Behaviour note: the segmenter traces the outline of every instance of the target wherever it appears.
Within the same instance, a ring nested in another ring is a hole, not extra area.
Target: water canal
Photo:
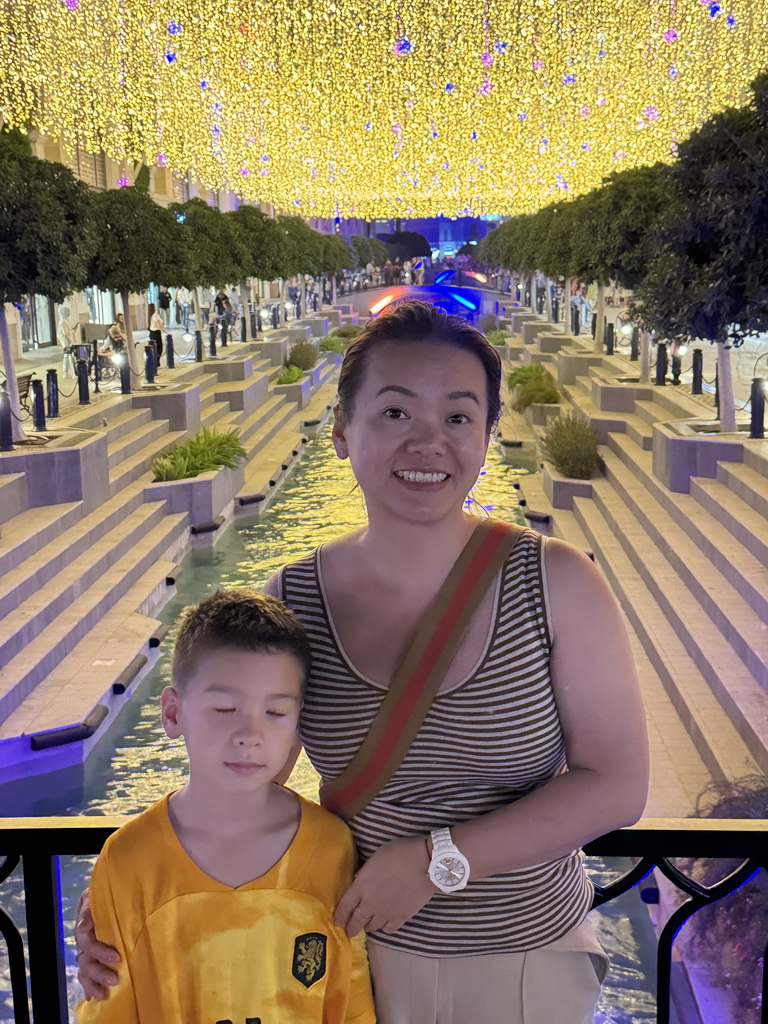
[[[176,594],[159,616],[171,628],[159,659],[137,693],[91,755],[83,774],[14,790],[12,810],[5,801],[6,815],[135,814],[181,783],[186,769],[183,742],[169,740],[161,729],[157,697],[170,680],[170,654],[174,620],[184,606],[197,601],[219,586],[260,585],[283,564],[302,556],[314,547],[360,525],[365,517],[361,494],[355,487],[349,464],[335,459],[328,428],[310,447],[273,506],[259,520],[239,523],[229,529],[212,550],[192,552],[186,559]],[[634,891],[595,914],[599,936],[613,961],[596,1019],[601,1024],[642,1024],[655,1021],[655,940],[646,909]],[[506,465],[494,445],[469,503],[478,513],[523,523],[513,485],[516,480],[537,468],[533,465]],[[79,998],[72,932],[75,902],[91,871],[92,858],[60,858],[70,1009]],[[3,886],[2,903],[18,923],[23,919],[22,884],[17,870]],[[317,775],[302,756],[289,783],[306,797],[317,798]],[[0,1021],[13,1021],[5,948],[0,945]],[[589,871],[601,883],[627,865],[590,858]]]

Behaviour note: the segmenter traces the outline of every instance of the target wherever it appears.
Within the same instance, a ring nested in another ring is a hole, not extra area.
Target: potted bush
[[[597,434],[583,414],[578,412],[569,412],[557,416],[541,437],[541,445],[548,462],[544,462],[543,481],[544,491],[554,507],[571,509],[574,497],[591,497],[592,491],[590,480],[599,469],[600,463]]]

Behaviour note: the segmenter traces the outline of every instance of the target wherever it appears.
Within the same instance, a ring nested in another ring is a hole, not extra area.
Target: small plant
[[[544,366],[538,363],[530,363],[518,367],[509,374],[507,378],[507,383],[510,390],[533,379],[547,378],[554,382],[554,378]]]
[[[285,361],[285,366],[293,366],[298,368],[303,371],[311,370],[315,365],[317,361],[317,350],[314,344],[307,340],[297,342],[291,349]]]
[[[329,337],[347,338],[351,339],[357,336],[363,328],[361,326],[352,324],[345,324],[331,330]]]
[[[487,333],[486,336],[487,340],[494,346],[504,346],[510,338],[510,335],[506,332],[502,330],[494,330]]]
[[[482,314],[477,321],[477,326],[479,330],[487,336],[488,332],[492,332],[498,330],[498,322],[496,316],[493,314]]]
[[[203,473],[223,467],[234,469],[240,460],[246,458],[247,453],[240,440],[240,432],[236,428],[226,433],[220,433],[204,427],[194,438],[182,445],[178,445],[153,460],[150,465],[155,482],[184,479],[195,477]]]
[[[542,436],[541,443],[547,456],[562,475],[577,479],[589,479],[596,473],[599,466],[598,437],[586,418],[580,413],[570,412],[557,416]]]
[[[558,404],[561,399],[560,392],[550,375],[538,377],[533,377],[517,387],[512,407],[519,412],[523,412],[534,403],[549,404]]]
[[[302,378],[304,371],[298,366],[286,363],[276,381],[277,384],[292,384],[297,382]]]
[[[344,338],[337,336],[330,335],[323,338],[320,343],[320,351],[329,352],[335,352],[343,354],[345,350]]]

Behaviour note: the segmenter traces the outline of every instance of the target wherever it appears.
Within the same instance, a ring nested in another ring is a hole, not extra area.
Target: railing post
[[[640,348],[639,345],[639,327],[633,327],[632,329],[630,353],[630,361],[638,361]]]
[[[153,383],[155,379],[156,369],[157,351],[154,342],[150,342],[145,348],[145,376],[148,383]]]
[[[121,386],[121,394],[131,394],[131,370],[127,355],[124,351],[119,366]]]
[[[44,397],[43,384],[41,380],[36,379],[31,381],[31,387],[33,394],[33,410],[34,428],[38,431],[46,431],[45,408],[45,401]]]
[[[216,338],[216,334],[217,328],[215,324],[209,325],[209,353],[212,358],[217,357]]]
[[[715,387],[714,396],[714,401],[717,417],[719,420],[720,414],[720,397],[719,374],[716,366],[715,372],[714,387]]]
[[[764,435],[765,393],[764,389],[765,383],[763,378],[753,378],[751,389],[751,417],[750,438],[757,439],[762,439]]]
[[[98,347],[98,341],[92,341],[92,362],[94,373],[94,388],[96,394],[100,393],[100,369]]]
[[[247,327],[245,311],[241,319],[241,335],[240,339],[242,343],[245,343],[247,339]]]
[[[672,385],[680,385],[680,379],[682,368],[682,360],[681,356],[677,354],[672,354],[671,359]]]
[[[26,852],[23,857],[23,870],[32,1009],[34,1020],[54,1024],[68,1024],[68,1015],[62,934],[61,899],[58,858],[47,853]]]
[[[605,339],[607,354],[610,356],[614,354],[615,348],[615,327],[613,323],[606,323],[605,334]]]
[[[0,451],[9,451],[13,450],[12,414],[9,395],[4,386],[0,390]]]
[[[591,335],[593,339],[596,337],[597,319],[597,314],[593,312],[591,319]]]
[[[692,390],[693,395],[702,395],[703,369],[703,351],[700,349],[694,349],[692,355],[692,369],[693,373]]]
[[[170,333],[166,333],[166,362],[167,368],[171,369],[175,368],[175,354],[173,340],[173,335]]]
[[[666,342],[658,342],[657,347],[656,374],[655,384],[658,386],[664,386],[666,383],[666,377],[668,361]]]
[[[259,332],[259,319],[258,310],[255,304],[252,304],[250,312],[251,334],[253,338],[256,338]]]
[[[203,349],[202,332],[199,330],[195,330],[195,362],[203,362],[204,356]]]
[[[59,416],[59,397],[57,371],[55,368],[47,368],[46,373],[47,397],[47,413],[49,418],[54,418]]]
[[[225,313],[221,320],[221,347],[227,347],[228,343],[229,323]]]
[[[76,372],[80,405],[90,404],[89,387],[88,369],[86,360],[82,359],[78,359],[76,366]]]

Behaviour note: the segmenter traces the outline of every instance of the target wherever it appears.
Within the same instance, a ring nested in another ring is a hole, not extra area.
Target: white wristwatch
[[[467,885],[470,875],[470,868],[468,860],[458,849],[453,842],[449,828],[443,828],[431,832],[432,848],[432,858],[429,865],[428,872],[431,881],[444,893],[451,893],[461,890]]]

